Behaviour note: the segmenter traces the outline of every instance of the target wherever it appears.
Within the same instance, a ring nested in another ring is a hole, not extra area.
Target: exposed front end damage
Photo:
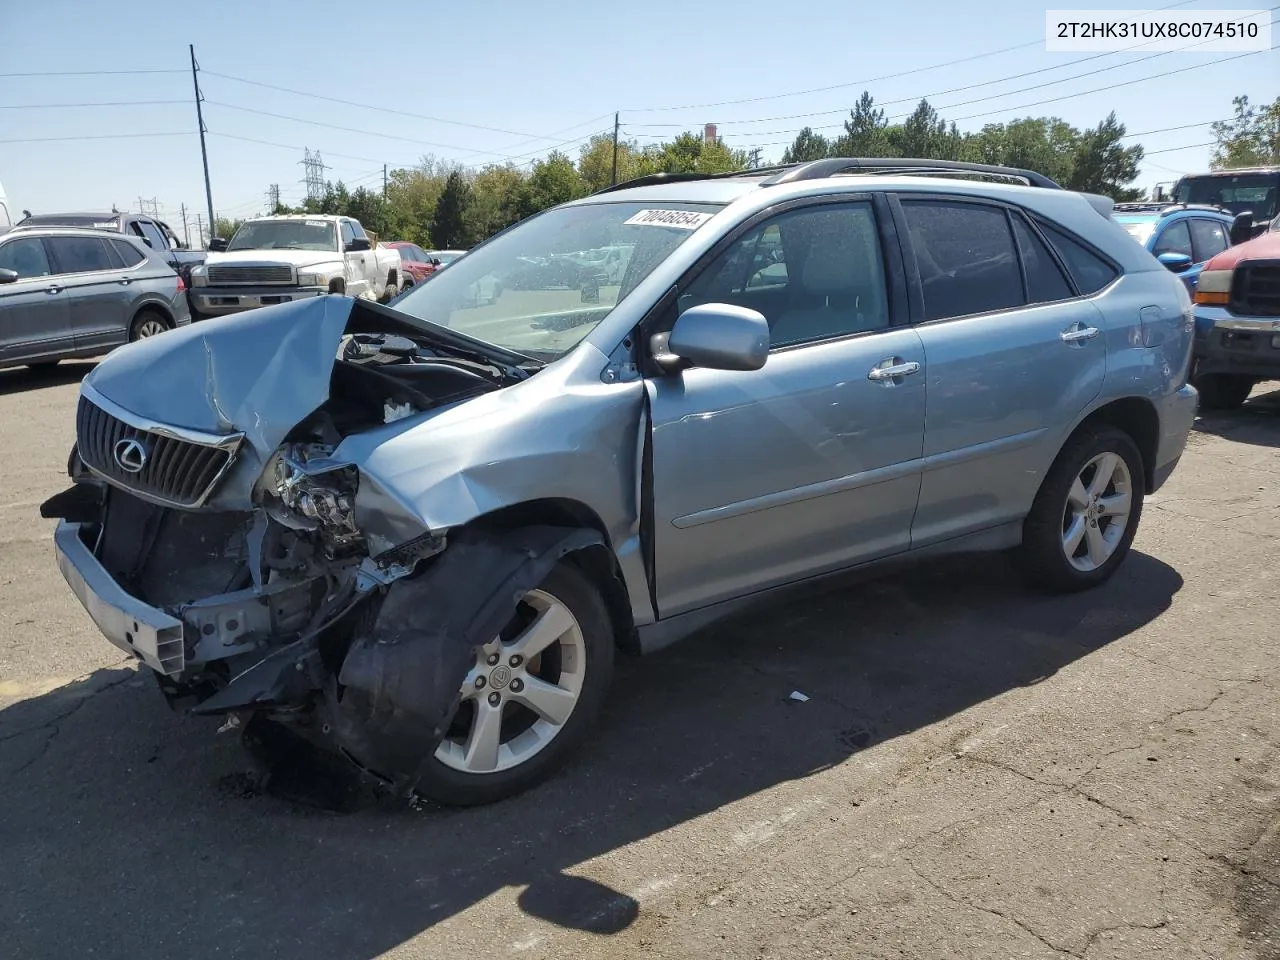
[[[260,311],[174,333],[163,355],[146,341],[108,358],[83,385],[68,489],[43,504],[42,515],[60,519],[55,538],[59,567],[104,636],[148,666],[171,703],[200,715],[221,716],[227,729],[265,718],[348,760],[404,796],[413,792],[422,770],[448,732],[478,651],[510,621],[522,599],[565,554],[606,543],[598,531],[543,525],[480,534],[464,527],[436,526],[343,446],[346,439],[409,428],[434,414],[521,382],[537,373],[537,363],[441,335],[434,345],[399,324],[393,311],[335,297]],[[118,386],[145,375],[156,388],[129,393]],[[242,349],[249,329],[254,349]]]

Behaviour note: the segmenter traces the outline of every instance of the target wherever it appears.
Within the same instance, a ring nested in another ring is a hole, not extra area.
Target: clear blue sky
[[[1152,53],[1050,54],[1044,50],[1045,6],[1018,0],[988,0],[982,4],[929,3],[869,5],[821,0],[782,6],[655,0],[622,8],[579,0],[542,4],[505,2],[356,4],[331,0],[221,0],[217,3],[103,6],[81,0],[0,0],[0,75],[36,71],[173,70],[172,74],[0,77],[0,177],[15,211],[137,206],[153,198],[180,231],[179,204],[193,217],[206,209],[186,44],[193,43],[201,66],[214,204],[218,215],[244,216],[262,209],[269,184],[277,183],[286,202],[302,197],[303,147],[321,151],[330,178],[380,187],[382,163],[406,167],[425,155],[477,164],[509,158],[526,163],[556,145],[571,152],[592,132],[611,130],[614,110],[621,110],[623,135],[646,142],[716,121],[726,142],[776,159],[799,127],[837,125],[864,86],[894,115],[908,113],[922,95],[963,129],[1026,115],[1055,114],[1078,126],[1093,125],[1114,109],[1131,134],[1202,122],[1207,125],[1138,137],[1150,152],[1139,182],[1144,186],[1208,166],[1208,122],[1229,116],[1234,94],[1265,102],[1280,94],[1280,55],[1276,50],[1213,65],[1225,53],[1171,53],[1140,63]],[[405,116],[252,86],[215,73],[435,118]],[[17,105],[140,101],[181,101],[147,105],[13,109]],[[176,133],[172,136],[14,143],[37,138],[84,138],[125,133]],[[1193,0],[1178,9],[1241,9],[1246,3]],[[1168,4],[1058,3],[1048,6],[1131,9]],[[1017,46],[1012,50],[945,67],[938,64]],[[1204,64],[1186,73],[1153,80],[1155,74]]]

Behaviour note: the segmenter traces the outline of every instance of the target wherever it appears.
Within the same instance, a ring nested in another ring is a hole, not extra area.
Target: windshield
[[[617,303],[722,207],[704,203],[601,203],[553,209],[532,219],[457,259],[450,268],[398,298],[395,310],[456,330],[462,334],[543,360],[555,359],[572,349],[610,313]],[[625,250],[623,270],[611,269],[604,262],[582,257],[583,252],[611,246]]]
[[[226,250],[292,249],[336,252],[338,248],[334,223],[323,220],[265,220],[245,223],[237,230]]]
[[[1175,199],[1180,203],[1211,204],[1225,207],[1235,214],[1251,211],[1254,221],[1266,221],[1277,215],[1277,195],[1280,191],[1280,173],[1258,173],[1229,176],[1225,175],[1183,178],[1176,187]]]
[[[1131,236],[1141,244],[1145,246],[1155,229],[1155,221],[1151,220],[1116,220],[1126,231]]]

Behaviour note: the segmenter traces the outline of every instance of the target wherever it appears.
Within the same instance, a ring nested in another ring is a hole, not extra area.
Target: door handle
[[[921,368],[919,363],[912,361],[895,363],[891,358],[874,367],[868,374],[868,379],[874,381],[888,381],[905,376],[917,373]]]
[[[132,282],[132,278],[125,277],[127,278],[122,278],[117,281],[120,285],[128,286]]]
[[[51,285],[46,288],[45,292],[51,295],[55,295],[63,291],[64,287],[57,285]]]
[[[1098,335],[1099,331],[1097,327],[1083,327],[1061,332],[1060,337],[1065,343],[1076,343],[1086,341],[1092,339]]]

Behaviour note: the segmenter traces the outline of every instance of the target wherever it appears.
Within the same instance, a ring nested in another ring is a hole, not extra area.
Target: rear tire
[[[611,621],[599,589],[576,567],[563,559],[536,589],[528,593],[522,606],[532,604],[526,614],[555,605],[569,614],[560,621],[568,626],[543,652],[529,659],[525,675],[514,669],[511,681],[502,678],[503,692],[496,695],[493,679],[478,689],[474,677],[464,683],[464,700],[449,736],[428,762],[415,792],[447,805],[468,806],[494,802],[524,792],[553,774],[592,730],[612,677],[615,643]],[[489,765],[472,761],[469,749],[477,721],[491,696],[501,698],[499,707],[501,747],[494,747],[498,768],[487,773],[475,768]],[[558,725],[523,706],[516,685],[523,674],[522,693],[532,696],[537,682],[541,695],[563,700],[576,687],[576,700]],[[473,674],[484,677],[509,662],[510,652],[530,634],[518,632],[508,639],[507,630],[493,652],[499,657],[491,667],[481,654]],[[519,760],[519,752],[528,752],[528,759]]]
[[[130,329],[129,338],[131,342],[157,335],[171,329],[171,325],[168,320],[156,311],[148,309],[144,309],[135,317]]]
[[[1211,374],[1194,379],[1193,384],[1199,392],[1200,407],[1207,410],[1237,410],[1248,399],[1255,382],[1251,377],[1229,374]]]
[[[1100,424],[1082,429],[1067,442],[1047,474],[1024,522],[1021,562],[1033,583],[1055,592],[1073,592],[1096,587],[1107,581],[1127,556],[1140,521],[1145,490],[1144,467],[1141,455],[1131,436],[1115,426]]]
[[[45,373],[55,368],[60,363],[59,359],[50,360],[30,363],[26,364],[29,369],[36,373]]]

